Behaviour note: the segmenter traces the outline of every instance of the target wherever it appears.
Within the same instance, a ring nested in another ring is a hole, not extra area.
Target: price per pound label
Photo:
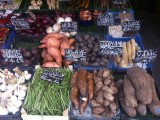
[[[77,22],[61,22],[61,31],[64,32],[77,32],[78,30],[78,26]]]
[[[122,30],[125,31],[139,31],[140,29],[140,24],[141,26],[140,21],[124,21],[122,24]]]
[[[71,61],[77,62],[78,61],[86,61],[86,52],[83,50],[77,50],[65,49],[65,59]]]
[[[123,43],[124,42],[118,41],[100,41],[100,54],[105,55],[103,54],[114,55],[118,55],[122,53]]]
[[[2,55],[6,62],[15,63],[20,63],[24,62],[23,57],[20,51],[18,50],[4,49],[1,50],[2,54]]]
[[[151,50],[141,50],[137,52],[134,60],[135,63],[149,63],[154,62],[157,56],[157,51],[153,50],[149,49]]]
[[[18,30],[25,30],[30,29],[30,26],[28,22],[23,18],[11,18],[11,22],[14,27],[15,25],[15,29]]]
[[[54,82],[55,83],[59,84],[63,79],[64,75],[62,73],[55,71],[44,70],[41,76],[41,79]]]
[[[109,14],[102,14],[98,15],[97,24],[97,26],[103,26],[110,25],[114,25],[115,21],[114,20],[113,14],[111,13],[107,13]]]

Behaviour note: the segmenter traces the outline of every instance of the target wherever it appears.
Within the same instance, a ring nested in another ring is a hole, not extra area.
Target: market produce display
[[[72,73],[69,69],[65,68],[61,69],[50,69],[50,71],[56,71],[62,73],[64,76],[62,82],[59,84],[54,83],[50,81],[42,80],[41,78],[43,70],[42,68],[37,68],[33,79],[31,83],[29,83],[28,90],[25,101],[23,106],[25,110],[28,114],[35,115],[62,115],[63,111],[65,111],[69,106],[70,99],[69,98],[69,90],[70,86],[69,82],[72,75]]]
[[[91,102],[92,109],[93,115],[98,116],[108,117],[111,118],[115,116],[118,110],[115,98],[115,96],[118,92],[118,89],[117,89],[115,84],[114,77],[109,69],[105,69],[103,70],[95,71],[93,72],[94,76],[93,78],[94,82],[94,97]]]
[[[116,65],[122,68],[125,68],[130,66],[134,66],[134,61],[136,53],[137,52],[141,49],[140,48],[136,42],[135,39],[132,39],[126,42],[123,42],[123,46],[122,53],[121,57],[120,55],[115,55],[114,57],[114,61]]]
[[[28,72],[30,71],[24,70],[26,71],[22,71],[17,67],[13,69],[13,72],[7,69],[2,70],[1,68],[0,73],[0,100],[1,98],[0,107],[0,115],[7,115],[11,113],[12,114],[17,114],[15,113],[20,112],[21,109],[20,109],[23,103],[23,101],[25,98],[27,90],[27,85],[26,87],[25,82],[31,79],[32,75],[33,74]]]
[[[31,0],[30,4],[32,4],[27,8],[31,10],[34,9],[32,10],[36,10],[40,9],[43,3],[42,0]]]
[[[72,9],[70,10],[77,9],[86,9],[90,7],[90,0],[86,0],[80,1],[82,0],[71,0],[69,1],[69,5],[68,9]]]
[[[43,57],[42,67],[61,67],[62,65],[66,66],[72,63],[71,61],[66,61],[66,60],[62,58],[65,54],[65,49],[67,49],[71,48],[73,43],[74,43],[75,40],[73,39],[69,39],[65,36],[61,34],[57,33],[50,33],[41,40],[42,45],[41,45],[38,47],[43,49],[41,55],[42,59]]]
[[[145,116],[147,113],[147,107],[153,115],[159,115],[158,109],[160,109],[159,98],[158,98],[155,86],[154,80],[151,75],[148,74],[147,71],[142,68],[136,66],[128,69],[123,81],[121,80],[117,82],[117,86],[119,89],[119,98],[120,104],[125,112],[128,116],[133,117],[137,115],[137,113],[140,115]]]
[[[4,0],[0,1],[0,10],[13,10],[18,9],[21,4],[22,0],[16,0],[8,1],[8,2],[6,1],[2,1]]]
[[[99,54],[100,50],[100,41],[103,40],[102,36],[94,34],[95,33],[89,34],[91,33],[86,34],[88,33],[84,34],[78,34],[76,38],[76,43],[75,47],[76,49],[80,49],[86,51],[87,53],[87,60],[85,61],[79,61],[77,64],[84,66],[108,66],[109,64],[109,56],[105,55],[107,56],[103,56]]]

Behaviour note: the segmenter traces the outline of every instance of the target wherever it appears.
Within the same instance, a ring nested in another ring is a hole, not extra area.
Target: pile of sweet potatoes
[[[146,70],[137,66],[136,66],[129,69],[128,69],[127,73],[124,78],[124,80],[121,80],[117,82],[117,86],[119,89],[119,99],[121,106],[126,114],[131,117],[133,117],[137,115],[137,113],[140,115],[145,116],[147,112],[147,107],[153,115],[160,115],[160,102],[157,95],[155,85],[154,80],[151,75],[148,74]]]
[[[42,67],[61,67],[62,65],[66,65],[66,66],[72,63],[71,61],[67,61],[63,59],[63,57],[65,54],[65,49],[74,49],[72,45],[73,45],[75,41],[72,37],[72,39],[69,39],[65,36],[59,33],[51,33],[47,35],[41,40],[41,42],[42,44],[38,47],[43,49],[41,55],[42,59],[43,57]]]
[[[117,106],[115,102],[115,95],[117,94],[118,90],[116,87],[114,80],[114,76],[112,75],[110,70],[108,69],[103,69],[105,70],[94,71],[94,78],[93,76],[94,84],[94,96],[92,100],[91,101],[92,108],[92,112],[94,116],[103,117],[114,117],[117,112]]]
[[[70,97],[71,95],[71,100],[75,108],[79,110],[81,114],[85,114],[84,113],[89,101],[91,103],[92,113],[95,117],[114,117],[117,112],[117,106],[115,102],[115,95],[117,94],[118,90],[115,84],[113,75],[112,75],[110,70],[106,69],[97,71],[96,70],[92,73],[86,71],[86,70],[81,69],[79,70],[74,72],[74,73],[71,80],[71,92]]]

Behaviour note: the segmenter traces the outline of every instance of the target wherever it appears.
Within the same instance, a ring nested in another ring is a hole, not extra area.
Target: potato
[[[102,82],[102,78],[98,76],[95,76],[94,79],[94,84],[96,84],[98,82]]]
[[[142,116],[145,116],[147,112],[147,108],[145,104],[138,103],[137,107],[136,108],[138,114]]]
[[[106,107],[110,105],[110,101],[106,99],[103,101],[103,105]]]
[[[92,111],[94,115],[95,114],[99,114],[98,115],[104,112],[105,111],[104,107],[93,107]]]
[[[115,81],[112,80],[110,86],[111,88],[111,86],[115,87],[116,85]]]
[[[102,89],[103,91],[111,94],[114,94],[114,92],[110,87],[106,86],[105,85]]]
[[[77,41],[79,42],[83,42],[83,38],[80,36],[78,36]]]
[[[111,84],[111,80],[109,79],[105,79],[104,81],[104,85],[107,86]]]
[[[102,74],[103,78],[107,78],[110,74],[110,70],[109,69],[105,69],[103,72],[103,76]]]
[[[114,101],[114,97],[111,93],[105,92],[104,91],[104,95],[105,99],[106,99],[113,102]]]
[[[107,75],[107,79],[114,80],[114,77],[111,73],[108,77]]]
[[[102,82],[97,82],[95,86],[96,91],[97,91],[101,90],[103,86],[104,86]]]
[[[87,33],[85,36],[84,34],[84,39],[85,41],[89,39],[90,37],[89,33],[88,35]]]
[[[149,79],[147,79],[148,76],[147,75],[143,68],[137,67],[139,66],[135,66],[133,67],[128,69],[127,74],[131,81],[134,86],[136,92],[136,96],[138,101],[144,104],[150,104],[152,100],[152,92],[150,83]]]
[[[98,75],[96,76],[103,77],[103,70],[99,70],[97,74]]]
[[[103,104],[104,100],[103,98],[97,97],[96,98],[96,102],[100,103],[98,104]]]
[[[117,111],[117,106],[115,102],[111,102],[109,106],[110,109],[115,115]]]
[[[133,107],[137,107],[137,104],[136,93],[135,89],[133,85],[129,79],[127,75],[125,75],[123,84],[124,88],[123,91],[124,89],[125,102],[127,106]]]
[[[118,93],[118,89],[114,86],[110,86],[111,90],[112,88],[113,94],[117,94]]]
[[[104,94],[103,90],[99,90],[101,91],[98,91],[96,95],[97,95],[98,98],[104,98]]]
[[[91,103],[92,107],[99,107],[103,105],[99,104],[96,100],[91,100]]]

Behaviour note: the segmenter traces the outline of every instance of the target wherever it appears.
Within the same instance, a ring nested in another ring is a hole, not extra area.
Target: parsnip
[[[123,68],[128,66],[128,56],[126,43],[125,41],[123,44],[122,54],[122,58],[120,64],[119,62],[119,66]]]
[[[131,39],[131,43],[132,55],[131,53],[132,57],[132,60],[134,60],[136,52],[136,44],[135,39]]]
[[[132,58],[131,53],[132,55],[131,42],[129,40],[126,44],[127,46],[128,58],[129,65],[130,64],[134,63],[132,62]]]

